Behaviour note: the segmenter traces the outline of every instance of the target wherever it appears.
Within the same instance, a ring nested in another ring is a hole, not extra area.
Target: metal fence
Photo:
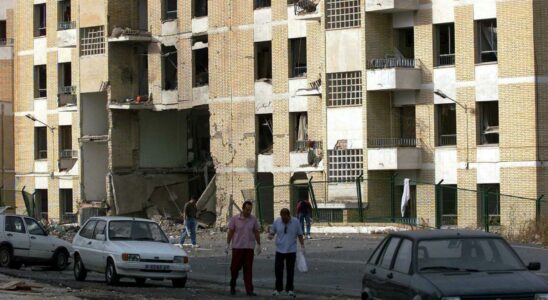
[[[417,145],[417,139],[415,138],[376,138],[372,139],[368,139],[368,146],[374,148],[382,148],[407,147],[416,147]]]
[[[416,59],[412,58],[384,58],[382,59],[372,59],[367,62],[367,69],[378,69],[399,68],[416,68]]]

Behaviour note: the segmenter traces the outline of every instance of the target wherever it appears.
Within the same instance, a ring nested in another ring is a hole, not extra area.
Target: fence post
[[[436,214],[435,223],[435,227],[440,230],[442,223],[442,211],[443,194],[441,185],[444,180],[442,179],[441,181],[436,184],[435,191],[435,210]]]
[[[481,197],[483,205],[483,214],[484,230],[487,232],[489,232],[489,216],[488,197],[488,193],[486,196],[486,191],[482,190],[481,191]]]
[[[394,223],[395,221],[395,179],[398,175],[398,173],[397,172],[390,176],[390,188],[391,208],[391,222]]]
[[[259,182],[256,186],[256,196],[257,208],[259,223],[262,227],[263,223],[263,218],[261,205],[260,188],[261,186]]]
[[[362,197],[361,188],[361,183],[363,179],[363,172],[356,180],[357,199],[358,201],[358,213],[360,222],[362,223],[364,222],[363,209]]]
[[[312,182],[313,177],[311,177],[308,182],[309,191],[309,195],[312,201],[313,210],[315,218],[318,219],[319,217],[318,211],[317,204],[313,187]]]
[[[540,225],[541,215],[541,202],[544,197],[544,195],[542,195],[537,199],[536,206],[536,221],[537,225]]]

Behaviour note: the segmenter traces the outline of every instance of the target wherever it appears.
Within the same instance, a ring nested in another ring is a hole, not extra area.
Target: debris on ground
[[[13,291],[20,290],[29,291],[33,289],[34,288],[42,288],[42,286],[18,280],[15,280],[4,283],[0,283],[0,290],[9,291]]]

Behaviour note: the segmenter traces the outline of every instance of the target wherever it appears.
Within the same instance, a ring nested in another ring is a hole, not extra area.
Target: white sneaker
[[[296,294],[292,291],[288,291],[288,293],[287,293],[289,297],[296,298]]]
[[[307,239],[311,239],[311,237],[309,233],[307,236]]]
[[[280,294],[280,292],[276,290],[275,289],[272,293],[272,296],[279,296]]]
[[[199,248],[199,245],[197,244],[193,245],[192,244],[192,248]]]

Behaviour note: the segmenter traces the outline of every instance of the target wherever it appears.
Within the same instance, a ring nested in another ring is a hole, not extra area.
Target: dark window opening
[[[62,63],[58,64],[58,71],[59,93],[61,94],[70,94],[74,93],[72,83],[72,73],[71,64],[70,62],[68,63]]]
[[[139,71],[138,78],[138,92],[140,96],[148,96],[149,92],[148,88],[148,47],[137,47],[138,59],[138,67]]]
[[[271,41],[265,42],[259,42],[255,43],[255,80],[272,79],[272,60]]]
[[[177,49],[173,46],[162,46],[162,60],[163,80],[163,84],[162,86],[163,90],[177,90]]]
[[[485,226],[485,222],[487,221],[489,225],[497,226],[501,225],[500,220],[500,184],[479,184],[477,189],[479,193],[478,194],[478,222],[481,226]]]
[[[499,118],[498,101],[490,101],[488,102],[478,102],[479,121],[480,139],[480,144],[499,144]]]
[[[495,62],[498,60],[497,45],[497,23],[496,19],[490,19],[488,20],[483,20],[477,21],[476,26],[477,54],[477,63],[491,62]]]
[[[72,126],[68,125],[69,126],[59,126],[59,148],[62,152],[65,151],[71,151],[72,149]]]
[[[68,213],[73,213],[73,193],[72,189],[61,189],[59,190],[60,198],[60,202],[61,210],[63,214]]]
[[[39,5],[34,5],[34,37],[38,37],[45,36],[46,34],[46,4],[37,4]]]
[[[457,185],[441,185],[440,191],[438,193],[438,197],[442,197],[438,203],[441,207],[440,211],[441,213],[441,226],[454,226],[458,224],[458,214]]]
[[[42,98],[47,97],[47,76],[46,65],[38,65],[34,67],[34,97],[37,98]]]
[[[7,24],[5,20],[0,20],[0,45],[4,44],[6,42],[7,38]]]
[[[445,146],[456,145],[457,140],[456,129],[456,104],[442,104],[436,105],[437,117],[437,146]]]
[[[307,148],[308,134],[308,119],[307,112],[300,112],[296,113],[290,113],[290,146],[290,151],[304,151],[308,150]]]
[[[415,106],[411,105],[412,106],[403,106],[399,108],[400,126],[400,137],[403,139],[416,139],[416,123],[415,110]]]
[[[290,39],[289,44],[291,53],[289,58],[290,70],[289,74],[290,78],[302,77],[306,77],[307,73],[307,55],[306,38],[298,38],[296,39]]]
[[[193,44],[193,86],[196,87],[208,85],[209,81],[209,75],[208,71],[209,67],[208,56],[208,40],[206,35],[205,37],[199,38],[194,39]]]
[[[204,17],[208,15],[208,0],[194,0],[193,3],[193,17]]]
[[[63,1],[59,1],[58,6],[58,29],[61,30],[71,29],[75,27],[73,23],[71,21],[71,4],[70,0],[65,0]]]
[[[271,7],[271,0],[254,0],[254,9],[264,8],[269,7]]]
[[[164,0],[164,9],[163,20],[172,20],[177,19],[177,0]]]
[[[272,154],[273,150],[273,123],[272,114],[263,114],[255,116],[257,120],[258,134],[259,132],[258,139],[258,154]]]
[[[408,28],[403,28],[394,30],[395,36],[395,47],[398,53],[405,58],[415,58],[414,51],[414,30],[413,26]]]
[[[435,51],[436,55],[436,66],[440,66],[455,65],[455,36],[454,23],[443,24],[435,25],[436,43]]]
[[[36,189],[35,192],[34,196],[35,206],[35,218],[41,220],[39,219],[43,219],[47,220],[48,218],[48,190],[46,189]]]
[[[45,127],[35,127],[34,134],[35,132],[35,158],[36,160],[40,160],[47,159],[47,128]]]

